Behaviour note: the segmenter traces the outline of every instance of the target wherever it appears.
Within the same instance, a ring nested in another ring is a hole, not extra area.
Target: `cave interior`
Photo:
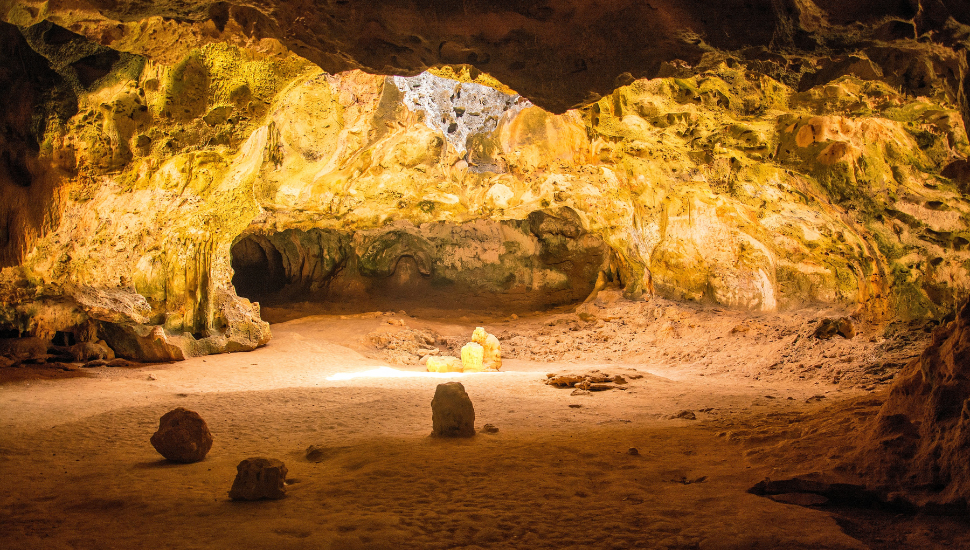
[[[9,549],[166,548],[365,548],[970,549],[970,6],[963,0],[732,0],[720,2],[551,0],[174,2],[14,0],[0,3],[0,446],[0,545]]]

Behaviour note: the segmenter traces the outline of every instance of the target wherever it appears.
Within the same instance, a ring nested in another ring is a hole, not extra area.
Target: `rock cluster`
[[[584,392],[591,392],[615,389],[625,390],[628,383],[625,377],[618,375],[612,375],[595,371],[585,374],[559,374],[551,373],[547,374],[547,378],[545,384],[560,388],[574,388],[579,391]]]
[[[193,411],[179,407],[167,413],[161,417],[158,430],[151,437],[151,444],[160,454],[170,461],[184,463],[190,463],[202,461],[211,448],[213,439],[206,423],[199,414]]]
[[[472,372],[495,371],[500,370],[502,365],[501,354],[501,345],[497,337],[486,332],[483,327],[477,327],[472,336],[472,341],[464,345],[460,350],[461,357],[445,356],[428,356],[426,362],[428,372]]]

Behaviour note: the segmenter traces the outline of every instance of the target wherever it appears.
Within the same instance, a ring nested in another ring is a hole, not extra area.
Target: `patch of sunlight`
[[[464,376],[467,373],[453,372],[446,373],[411,371],[403,371],[384,366],[375,369],[354,373],[338,373],[325,378],[329,381],[340,381],[349,380],[357,378],[394,378],[415,377],[448,378]]]

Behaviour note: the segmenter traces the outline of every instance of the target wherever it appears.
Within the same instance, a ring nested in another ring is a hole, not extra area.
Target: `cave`
[[[526,219],[494,222],[434,223],[416,227],[411,224],[359,233],[314,229],[289,229],[272,234],[244,233],[232,245],[233,284],[238,294],[278,311],[294,303],[315,304],[321,312],[360,313],[371,311],[404,311],[460,315],[475,311],[498,315],[553,309],[581,303],[593,293],[600,273],[613,254],[600,237],[587,231],[580,216],[568,206],[531,212]]]
[[[406,1],[28,2],[0,8],[0,349],[0,545],[4,548],[378,548],[970,549],[970,101],[970,9],[963,0],[793,0],[596,2],[586,0],[423,2]]]

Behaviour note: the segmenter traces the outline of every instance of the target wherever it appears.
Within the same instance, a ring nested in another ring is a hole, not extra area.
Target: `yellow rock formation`
[[[479,343],[471,342],[462,347],[461,352],[461,361],[463,372],[481,372],[485,369],[483,365],[483,359],[484,349]]]
[[[472,341],[481,345],[483,349],[483,359],[482,361],[484,370],[492,370],[496,371],[500,370],[502,365],[501,352],[501,345],[497,337],[491,334],[487,333],[483,327],[477,327],[473,333],[472,337]]]
[[[453,356],[433,356],[428,358],[427,363],[427,371],[444,373],[451,372],[462,372],[462,360]]]

